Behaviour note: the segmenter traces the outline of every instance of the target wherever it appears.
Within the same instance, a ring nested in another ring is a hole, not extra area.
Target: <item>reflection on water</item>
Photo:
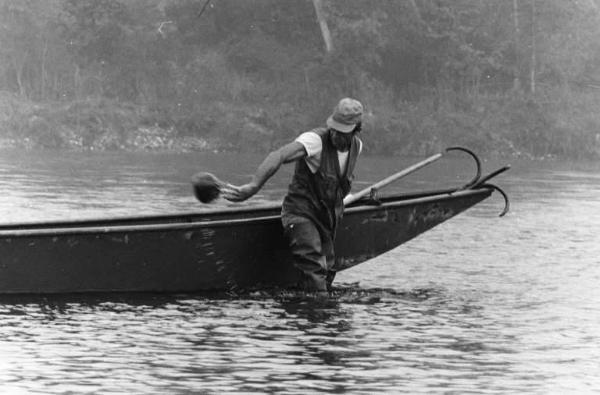
[[[512,212],[500,220],[494,216],[503,206],[498,195],[386,255],[340,274],[337,292],[328,299],[287,293],[235,295],[208,294],[182,295],[0,296],[0,393],[145,393],[260,392],[447,393],[539,393],[590,392],[600,389],[600,260],[600,171],[591,164],[517,164],[497,181],[512,198]],[[0,153],[0,211],[4,222],[158,213],[206,209],[192,200],[188,179],[197,170],[210,170],[239,183],[261,159],[254,157],[183,155],[64,154]],[[458,160],[425,170],[394,185],[397,191],[460,185],[474,174],[470,162]],[[364,158],[358,177],[358,189],[418,160]],[[290,174],[286,168],[253,203],[281,198]],[[485,163],[486,171],[495,170],[496,164]],[[242,169],[236,168],[239,162],[250,163]]]

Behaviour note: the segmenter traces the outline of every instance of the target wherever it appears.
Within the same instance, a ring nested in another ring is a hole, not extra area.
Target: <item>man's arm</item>
[[[239,186],[228,184],[222,187],[221,192],[221,196],[226,199],[232,201],[243,201],[249,198],[258,192],[266,182],[270,178],[275,174],[282,164],[292,162],[304,157],[308,154],[301,143],[294,141],[270,153],[259,166],[255,174],[249,183]]]

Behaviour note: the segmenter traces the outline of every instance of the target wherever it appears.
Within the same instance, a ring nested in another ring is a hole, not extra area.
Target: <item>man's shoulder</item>
[[[312,143],[316,143],[321,141],[321,135],[314,131],[315,130],[311,130],[302,133],[294,140],[302,143],[305,142]]]
[[[317,155],[319,155],[322,149],[322,138],[323,134],[321,129],[325,128],[317,128],[305,132],[299,135],[295,140],[303,145],[307,153],[307,156],[310,157]]]
[[[302,135],[307,134],[316,135],[320,137],[322,137],[327,133],[328,129],[324,127],[319,127],[308,130],[302,133]]]

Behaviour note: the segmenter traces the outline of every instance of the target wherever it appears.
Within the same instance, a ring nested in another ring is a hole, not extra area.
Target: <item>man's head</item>
[[[342,133],[349,133],[353,132],[357,124],[361,123],[362,119],[363,107],[359,101],[349,98],[343,98],[335,107],[330,117],[328,118],[326,123],[328,127]]]
[[[349,98],[343,98],[335,107],[332,114],[327,120],[326,124],[331,131],[331,139],[334,146],[338,151],[347,151],[350,147],[353,135],[355,131],[359,130],[362,120],[363,106],[359,101]]]

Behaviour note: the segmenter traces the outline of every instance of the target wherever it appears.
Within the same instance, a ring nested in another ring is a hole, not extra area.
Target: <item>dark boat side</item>
[[[443,191],[432,194],[425,193],[412,195],[404,200],[382,199],[383,205],[370,209],[364,207],[359,210],[353,211],[349,209],[341,224],[336,243],[337,260],[336,265],[338,271],[344,270],[395,248],[482,201],[491,195],[493,189],[484,188],[480,189],[455,192]]]
[[[291,264],[287,246],[283,238],[279,215],[280,204],[260,207],[232,209],[201,213],[94,220],[8,225],[0,225],[0,293],[139,292],[190,292],[210,290],[230,290],[288,286],[297,281],[297,271]],[[442,191],[392,196],[381,199],[378,205],[360,204],[348,208],[339,229],[336,244],[336,270],[344,270],[394,248],[485,199],[493,192],[492,188],[480,187],[461,191]]]

